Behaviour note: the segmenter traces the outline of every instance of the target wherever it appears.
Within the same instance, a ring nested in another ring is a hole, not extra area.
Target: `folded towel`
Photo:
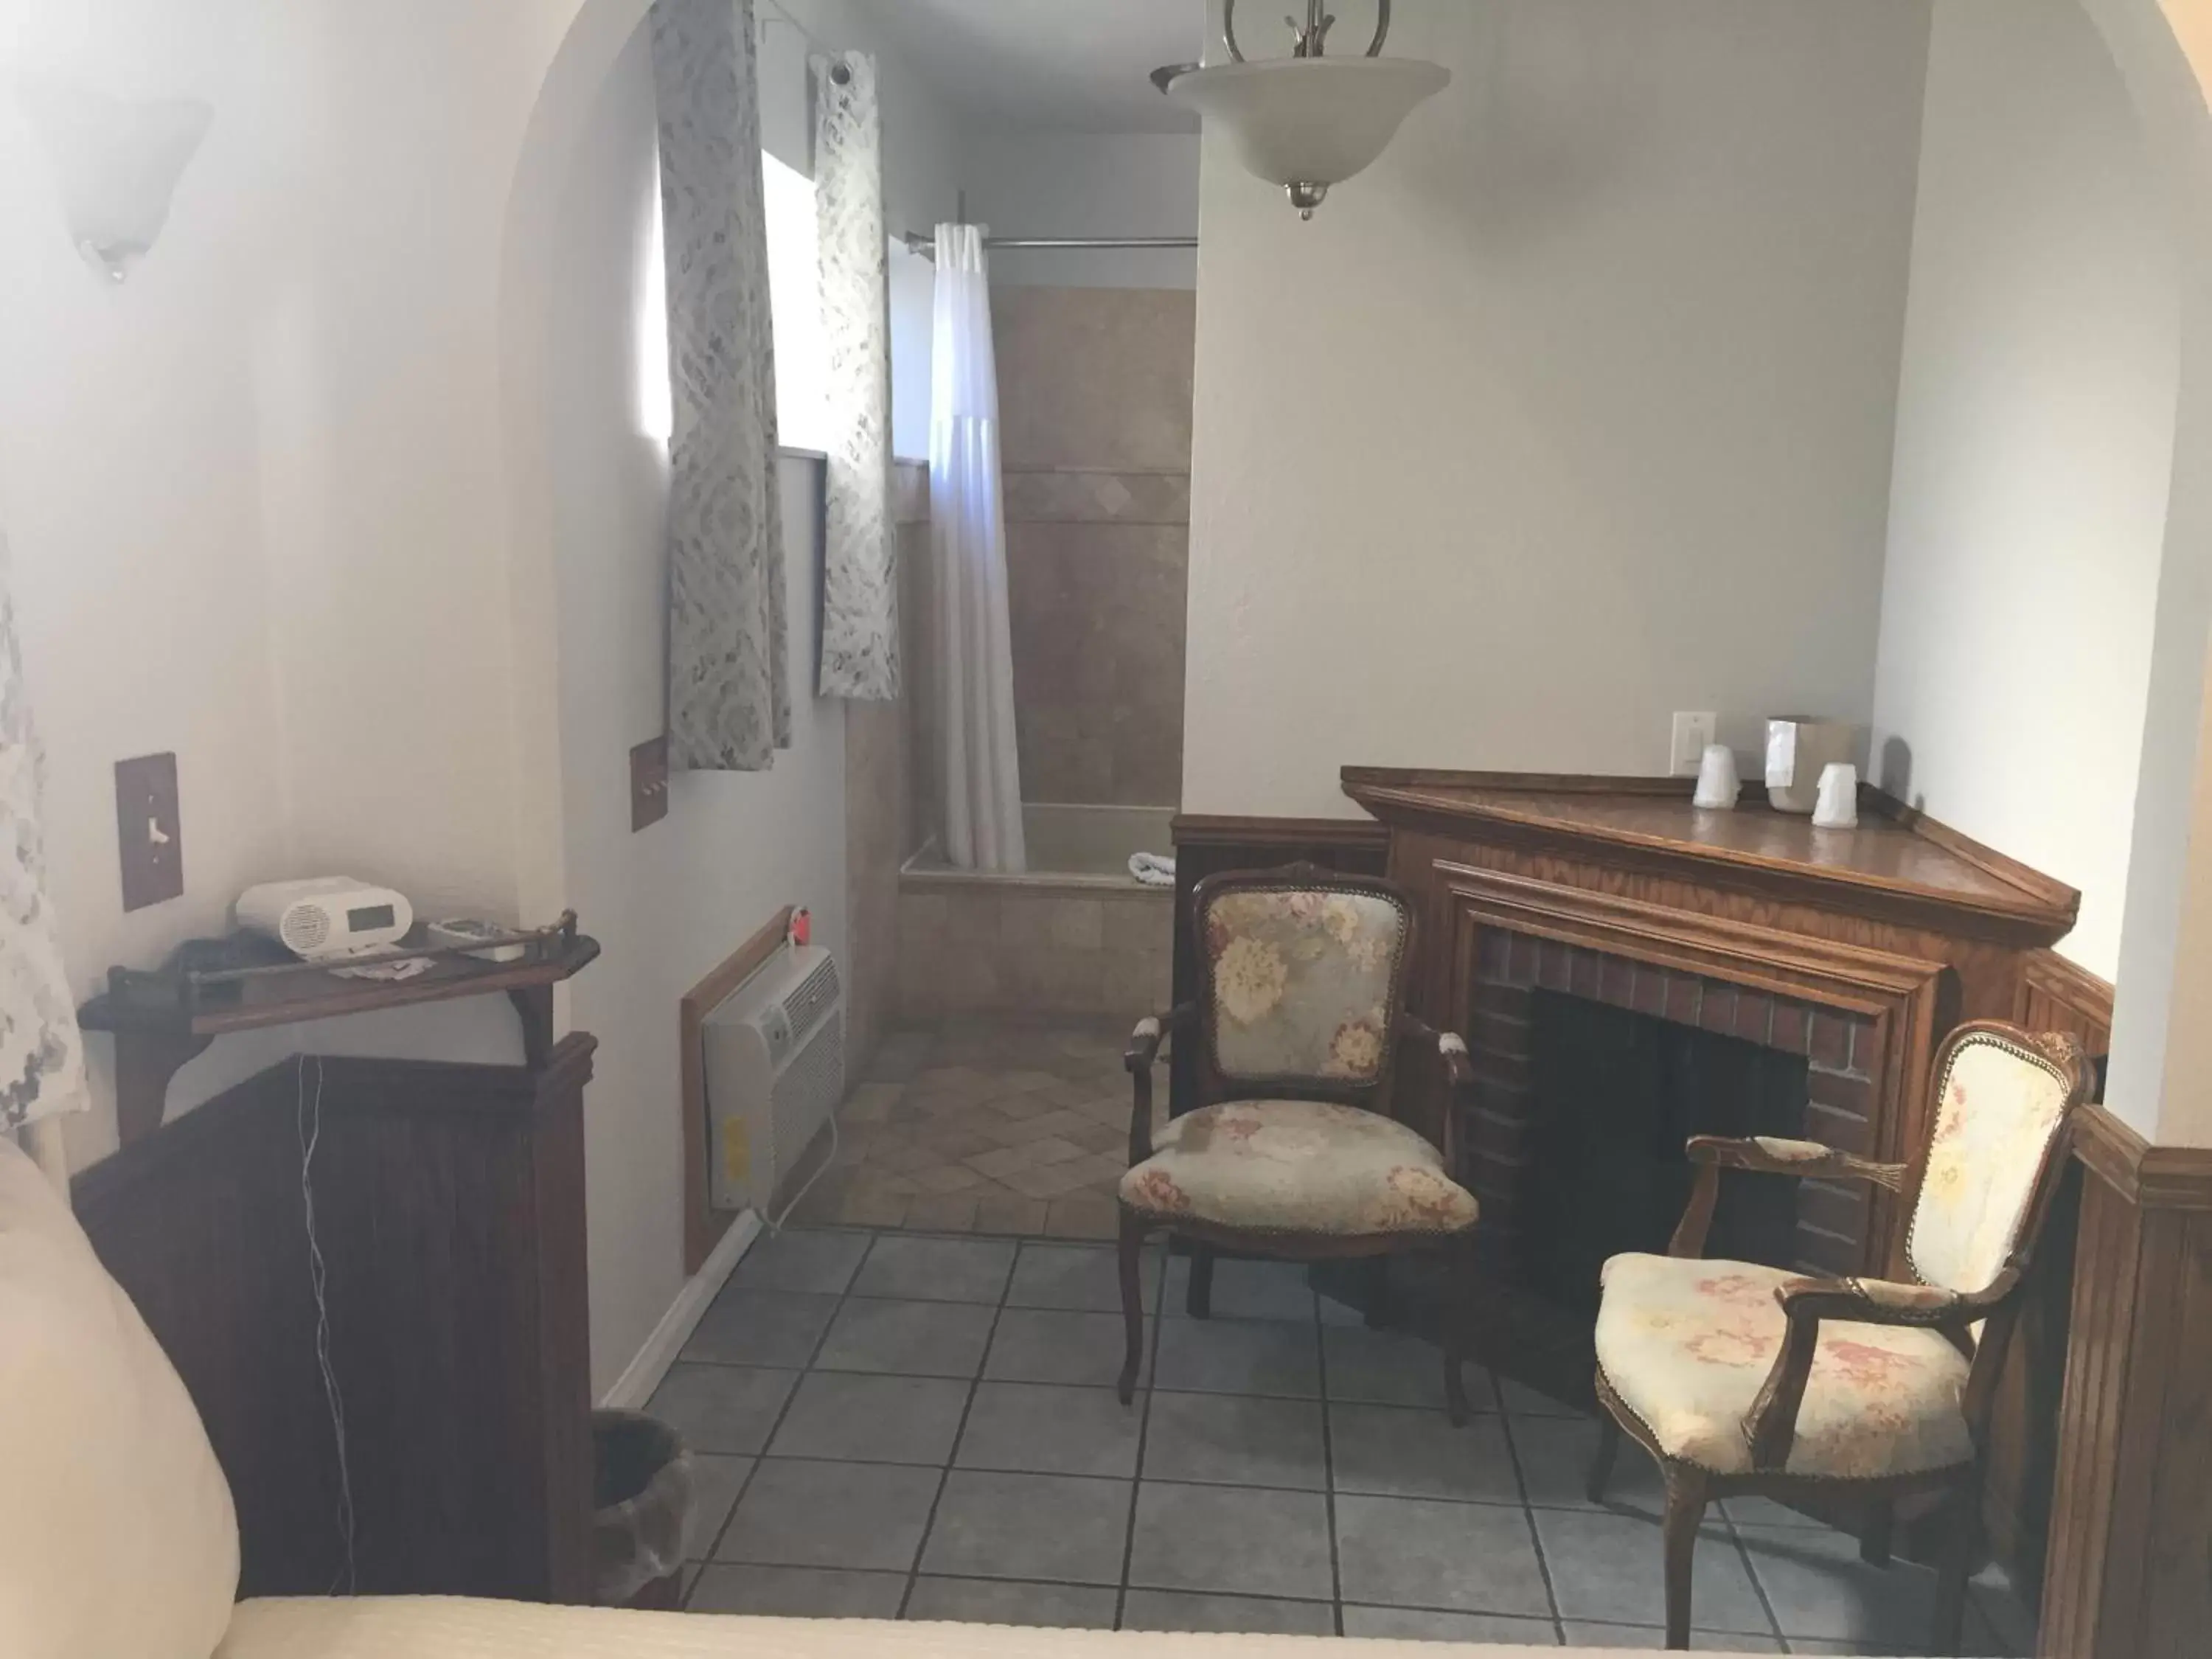
[[[1139,852],[1131,856],[1127,864],[1132,877],[1142,884],[1172,887],[1176,878],[1176,860],[1172,857]]]

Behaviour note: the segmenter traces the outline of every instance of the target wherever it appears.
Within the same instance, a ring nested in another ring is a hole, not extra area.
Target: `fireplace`
[[[1563,993],[1537,988],[1530,997],[1530,1158],[1518,1176],[1522,1193],[1520,1273],[1530,1286],[1563,1304],[1595,1310],[1602,1263],[1616,1253],[1663,1251],[1687,1200],[1692,1172],[1684,1148],[1692,1134],[1804,1136],[1809,1072],[1804,1055]],[[1801,1265],[1799,1200],[1792,1182],[1768,1180],[1727,1182],[1709,1236],[1711,1255],[1781,1267]]]
[[[1685,1141],[1695,1133],[1796,1136],[1872,1156],[1880,1033],[1873,1018],[1717,977],[1492,926],[1480,934],[1468,1037],[1477,1080],[1461,1170],[1482,1205],[1484,1258],[1489,1268],[1569,1307],[1595,1308],[1597,1269],[1620,1250],[1663,1251],[1688,1190]],[[1873,1221],[1866,1192],[1851,1183],[1772,1178],[1725,1182],[1711,1253],[1819,1273],[1856,1273],[1868,1267]]]

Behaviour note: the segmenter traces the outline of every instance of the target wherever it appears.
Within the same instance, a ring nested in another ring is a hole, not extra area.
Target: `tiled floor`
[[[692,1609],[1082,1626],[1411,1636],[1589,1646],[1658,1644],[1662,1612],[1656,1480],[1628,1448],[1607,1509],[1580,1496],[1595,1425],[1565,1406],[1481,1372],[1470,1376],[1480,1413],[1456,1431],[1443,1419],[1437,1353],[1415,1337],[1370,1331],[1282,1264],[1220,1262],[1210,1322],[1182,1315],[1182,1262],[1151,1252],[1146,1392],[1127,1409],[1111,1393],[1122,1346],[1112,1250],[1079,1243],[796,1228],[754,1245],[653,1402],[694,1447],[702,1477],[686,1589]],[[1916,1567],[1864,1568],[1851,1540],[1759,1503],[1711,1516],[1697,1562],[1698,1645],[1709,1649],[1825,1653],[1910,1651],[1923,1646],[1932,1577]],[[1969,1652],[2021,1651],[2029,1637],[2018,1608],[1997,1587],[1977,1584],[1968,1626]]]
[[[993,1021],[902,1031],[885,1039],[868,1074],[838,1115],[842,1145],[836,1164],[806,1194],[793,1218],[801,1224],[912,1228],[945,1232],[1110,1239],[1115,1230],[1114,1189],[1125,1168],[1133,1088],[1121,1060],[1128,1028],[1098,1024],[1023,1025]]]

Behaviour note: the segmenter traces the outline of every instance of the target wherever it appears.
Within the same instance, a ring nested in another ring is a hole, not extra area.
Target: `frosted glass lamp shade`
[[[81,88],[33,82],[21,88],[21,102],[44,138],[54,167],[70,235],[88,264],[118,283],[152,246],[165,224],[176,185],[210,129],[213,113],[210,105],[189,98],[128,101]]]
[[[1450,71],[1436,64],[1402,58],[1319,57],[1233,63],[1189,70],[1174,77],[1166,88],[1170,96],[1226,131],[1240,163],[1254,175],[1289,190],[1293,203],[1310,214],[1328,187],[1358,174],[1379,157],[1411,111],[1449,83]]]

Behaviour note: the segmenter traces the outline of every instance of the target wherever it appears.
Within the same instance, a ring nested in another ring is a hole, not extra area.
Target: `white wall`
[[[1455,76],[1370,172],[1340,187],[1310,224],[1207,140],[1203,179],[1184,805],[1195,811],[1346,812],[1335,775],[1346,762],[1638,774],[1664,770],[1671,709],[1869,716],[1928,15],[1917,0],[1511,0],[1490,7],[1402,7],[1391,50],[1446,62]]]
[[[2175,252],[2133,112],[2106,47],[2076,0],[1938,0],[1931,50],[1875,708],[1877,750],[1885,781],[1948,823],[2083,890],[2081,924],[2060,949],[2099,975],[2116,974],[2173,447],[2180,334]]]
[[[1199,227],[1200,140],[1198,135],[1012,132],[985,131],[970,134],[963,152],[969,217],[997,234],[1018,237],[1196,236]],[[992,279],[1007,284],[1190,289],[1197,284],[1197,255],[1188,250],[1000,250],[991,255]]]

